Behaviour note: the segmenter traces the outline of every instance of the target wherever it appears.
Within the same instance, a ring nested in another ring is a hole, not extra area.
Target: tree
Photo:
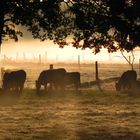
[[[18,35],[23,36],[22,32],[17,30],[17,26],[26,26],[27,30],[31,32],[34,38],[38,38],[42,40],[42,41],[46,39],[53,39],[53,40],[58,42],[58,37],[57,37],[59,34],[59,40],[67,36],[66,31],[60,34],[62,25],[64,26],[69,24],[68,21],[70,20],[65,20],[64,13],[62,13],[62,10],[60,10],[61,1],[49,0],[44,1],[36,0],[8,0],[4,1],[0,1],[0,7],[1,5],[0,12],[0,44],[2,44],[2,40],[13,39],[18,42]]]
[[[140,9],[138,3],[140,2],[137,0],[133,1],[123,0],[92,0],[82,0],[84,1],[73,2],[73,6],[71,8],[73,12],[74,12],[76,16],[75,21],[77,28],[75,35],[74,34],[75,39],[74,46],[78,46],[81,40],[84,40],[82,47],[95,48],[94,52],[97,53],[100,51],[101,46],[102,46],[108,49],[108,52],[113,52],[118,50],[118,49],[122,51],[125,50],[130,51],[134,48],[140,44],[140,26],[139,24],[140,20],[140,16],[138,10]]]
[[[60,47],[64,47],[67,43],[67,37],[72,36],[73,40],[72,42],[74,47],[85,49],[86,48],[92,48],[95,54],[101,51],[99,50],[103,47],[107,48],[109,53],[119,50],[124,51],[132,51],[135,47],[140,45],[140,4],[139,0],[8,0],[4,1],[1,1],[0,4],[2,8],[0,10],[0,44],[6,36],[13,39],[18,40],[18,35],[22,36],[21,32],[16,30],[16,25],[26,26],[28,31],[32,32],[33,37],[41,39],[42,41],[48,39],[54,40],[55,43],[59,44]]]

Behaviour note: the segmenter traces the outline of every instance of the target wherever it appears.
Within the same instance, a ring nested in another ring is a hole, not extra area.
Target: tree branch
[[[133,66],[135,58],[133,50],[131,52],[133,60],[132,58],[132,68],[133,70]]]
[[[121,53],[125,59],[131,67],[132,70],[135,68],[133,67],[135,58],[133,50],[131,51],[132,57],[132,63],[131,60],[128,59],[124,54],[122,50],[121,49]]]
[[[124,54],[122,50],[121,49],[121,53],[127,62],[131,65],[130,61],[128,59]]]

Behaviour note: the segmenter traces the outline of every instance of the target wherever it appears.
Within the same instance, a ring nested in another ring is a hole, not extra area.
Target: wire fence
[[[46,63],[41,64],[37,63],[14,63],[10,64],[1,64],[1,84],[2,82],[3,69],[4,71],[7,70],[23,69],[26,71],[27,75],[27,81],[26,79],[25,87],[31,88],[35,88],[35,79],[36,81],[38,77],[41,72],[42,71],[50,68],[50,64],[44,64]],[[64,68],[67,70],[65,71],[71,72],[76,71],[80,72],[81,76],[81,83],[87,82],[94,81],[96,80],[96,76],[95,63],[91,64],[79,64],[81,65],[74,63],[75,64],[67,63],[69,64],[63,63],[56,64],[58,63],[54,64],[53,63],[53,68]],[[99,79],[103,80],[104,79],[115,77],[120,77],[123,72],[131,69],[129,65],[127,64],[105,63],[107,64],[98,62],[98,73]],[[134,67],[138,75],[138,79],[140,76],[139,64],[135,64]]]

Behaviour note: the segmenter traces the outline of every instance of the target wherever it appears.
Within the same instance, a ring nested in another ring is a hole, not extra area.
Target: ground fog
[[[140,95],[134,95],[130,93],[120,94],[114,91],[107,90],[101,91],[97,89],[88,90],[84,89],[77,93],[75,91],[69,90],[63,91],[43,92],[39,96],[35,94],[35,90],[29,89],[25,89],[22,95],[18,96],[10,94],[6,95],[1,95],[0,100],[0,139],[3,140],[53,140],[140,140]]]

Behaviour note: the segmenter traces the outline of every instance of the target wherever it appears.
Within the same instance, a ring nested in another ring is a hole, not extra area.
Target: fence
[[[62,68],[62,67],[66,69],[66,71],[70,72],[73,71],[79,71],[81,75],[81,80],[82,84],[84,82],[94,81],[98,79],[96,78],[103,79],[104,79],[112,77],[119,77],[122,73],[130,68],[128,64],[101,64],[99,61],[98,64],[98,78],[96,74],[97,73],[97,69],[95,67],[96,63],[90,64],[80,64],[80,68],[79,69],[79,65],[75,64],[67,64],[63,63],[59,64],[55,64],[54,63],[53,68]],[[6,69],[23,69],[25,70],[27,74],[27,78],[25,86],[29,88],[35,88],[35,81],[38,77],[41,71],[50,68],[50,64],[43,64],[33,63],[27,64],[29,63],[26,63],[22,64],[15,64],[3,65],[3,67],[1,69],[1,73],[2,75],[3,74],[3,70]],[[137,72],[138,75],[139,73],[139,64],[135,64],[134,67],[134,68]],[[1,78],[2,78],[2,76],[1,74]],[[0,85],[1,87],[1,83]],[[1,82],[2,84],[2,81]]]

